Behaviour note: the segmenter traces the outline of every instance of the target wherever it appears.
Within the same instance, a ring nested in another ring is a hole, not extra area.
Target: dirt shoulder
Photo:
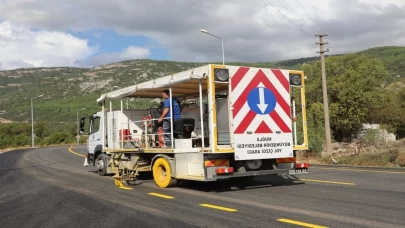
[[[390,143],[365,147],[357,147],[352,150],[346,150],[334,151],[331,156],[322,157],[320,154],[313,154],[305,152],[298,153],[297,160],[304,162],[308,162],[312,164],[343,165],[373,167],[405,167],[405,139],[403,139],[398,141]]]
[[[0,154],[12,151],[22,149],[26,149],[31,147],[26,146],[28,147],[24,147],[10,148],[0,149]]]
[[[2,149],[0,149],[0,154],[8,152],[15,151],[13,150],[28,149],[32,147],[30,146],[25,146],[23,147],[14,147]],[[65,146],[69,146],[72,144],[51,144],[53,145],[43,146],[37,146],[34,148],[41,148],[56,147]]]

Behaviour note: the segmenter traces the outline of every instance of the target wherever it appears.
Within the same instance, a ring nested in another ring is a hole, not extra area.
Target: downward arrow
[[[260,109],[262,113],[264,113],[266,109],[268,106],[269,105],[265,103],[264,88],[260,87],[259,90],[259,104],[257,104],[258,108]]]

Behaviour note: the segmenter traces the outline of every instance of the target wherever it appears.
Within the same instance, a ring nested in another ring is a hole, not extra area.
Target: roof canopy
[[[206,79],[209,73],[210,65],[205,65],[200,67],[177,73],[152,80],[147,81],[145,82],[103,94],[96,101],[100,103],[108,99],[118,99],[128,97],[150,98],[154,98],[161,97],[161,90],[172,88],[172,92],[173,96],[181,97],[190,96],[194,96],[199,94],[199,83],[201,79]],[[203,90],[207,91],[207,83],[202,83]]]

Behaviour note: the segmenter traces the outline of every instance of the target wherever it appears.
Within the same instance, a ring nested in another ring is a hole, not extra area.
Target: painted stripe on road
[[[133,190],[133,188],[122,186],[118,187],[121,189],[128,190]]]
[[[276,221],[287,223],[301,226],[305,227],[314,228],[328,228],[328,227],[312,224],[298,221],[287,219],[281,218],[283,219],[279,219]]]
[[[171,199],[176,198],[171,196],[161,194],[155,193],[151,192],[153,193],[148,193],[149,195],[153,195],[153,196],[169,199]]]
[[[238,210],[230,208],[218,206],[210,204],[200,204],[200,206],[210,208],[221,210],[231,212],[237,212]]]
[[[334,184],[349,185],[355,185],[355,183],[341,182],[331,181],[321,180],[305,179],[300,179],[298,180],[312,182],[327,183]]]
[[[343,168],[327,168],[315,167],[311,167],[311,169],[320,169],[331,170],[348,171],[364,172],[381,173],[398,174],[405,174],[405,172],[401,171],[390,171],[372,170],[359,169]]]
[[[76,155],[80,156],[85,157],[85,155],[79,153],[72,150],[72,146],[68,149],[69,151],[70,152]]]

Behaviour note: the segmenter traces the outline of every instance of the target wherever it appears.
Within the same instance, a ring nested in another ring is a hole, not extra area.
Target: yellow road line
[[[85,155],[78,153],[72,150],[72,147],[71,147],[67,150],[70,150],[68,151],[76,155],[80,156],[85,157]]]
[[[133,188],[127,187],[121,186],[123,187],[119,187],[120,189],[129,190],[133,190]]]
[[[221,210],[230,212],[234,212],[238,211],[238,210],[230,208],[223,207],[209,204],[200,204],[200,206],[211,208]]]
[[[316,225],[315,224],[311,224],[297,221],[288,219],[278,219],[279,222],[281,222],[297,225],[305,227],[314,228],[328,228],[328,227]]]
[[[333,170],[348,171],[365,172],[383,173],[396,174],[405,174],[405,172],[401,171],[393,171],[371,170],[359,169],[343,168],[327,168],[315,167],[311,167],[311,169],[320,169]]]
[[[174,197],[166,195],[155,193],[149,193],[147,194],[151,195],[163,198],[169,199],[173,199]]]
[[[334,184],[349,185],[355,185],[355,183],[342,182],[328,181],[320,180],[304,179],[300,179],[298,180],[312,182],[327,183]]]

